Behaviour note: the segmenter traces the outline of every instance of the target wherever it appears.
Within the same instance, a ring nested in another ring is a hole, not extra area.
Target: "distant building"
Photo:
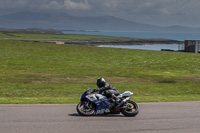
[[[56,44],[65,44],[65,42],[61,41],[56,41]]]
[[[50,43],[61,44],[65,44],[65,42],[61,41],[47,41],[45,42]]]
[[[187,52],[200,53],[200,40],[185,40],[185,47],[184,51]]]

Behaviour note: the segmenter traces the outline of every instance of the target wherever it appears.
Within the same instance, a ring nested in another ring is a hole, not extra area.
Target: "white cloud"
[[[111,9],[115,8],[113,9],[117,8],[118,4],[116,0],[108,0],[110,1],[105,1],[104,5],[105,5],[106,8],[111,8]]]
[[[91,9],[91,7],[88,2],[89,1],[85,0],[82,2],[77,2],[70,0],[65,0],[63,6],[63,7],[68,9],[72,9],[75,10],[73,9],[82,10],[87,10]]]
[[[47,4],[46,3],[41,5],[40,7],[42,10],[42,8],[54,10],[56,9],[57,10],[62,9],[62,4],[56,1],[52,1]]]
[[[58,8],[60,6],[58,2],[56,1],[52,1],[46,6],[49,8]]]

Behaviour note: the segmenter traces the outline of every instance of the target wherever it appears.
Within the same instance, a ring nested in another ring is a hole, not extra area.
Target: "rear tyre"
[[[92,104],[88,103],[88,104],[87,108],[84,103],[85,102],[80,102],[77,106],[77,108],[76,109],[79,114],[83,116],[91,116],[95,114],[95,109]]]
[[[134,117],[135,116],[139,113],[139,106],[137,105],[138,104],[132,101],[127,101],[124,106],[126,107],[122,109],[121,112],[124,116]]]

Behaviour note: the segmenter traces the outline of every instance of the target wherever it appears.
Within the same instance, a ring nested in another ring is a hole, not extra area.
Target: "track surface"
[[[3,133],[103,133],[134,133],[196,133],[200,133],[200,102],[178,102],[176,103],[143,103],[139,104],[140,108],[140,113],[135,117],[125,117],[122,115],[109,115],[103,116],[83,117],[78,115],[75,109],[77,105],[0,105],[0,132]]]

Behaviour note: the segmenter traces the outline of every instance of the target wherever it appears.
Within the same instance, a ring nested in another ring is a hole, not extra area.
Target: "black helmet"
[[[105,86],[106,82],[104,79],[105,78],[98,78],[96,82],[97,86],[100,88]]]

